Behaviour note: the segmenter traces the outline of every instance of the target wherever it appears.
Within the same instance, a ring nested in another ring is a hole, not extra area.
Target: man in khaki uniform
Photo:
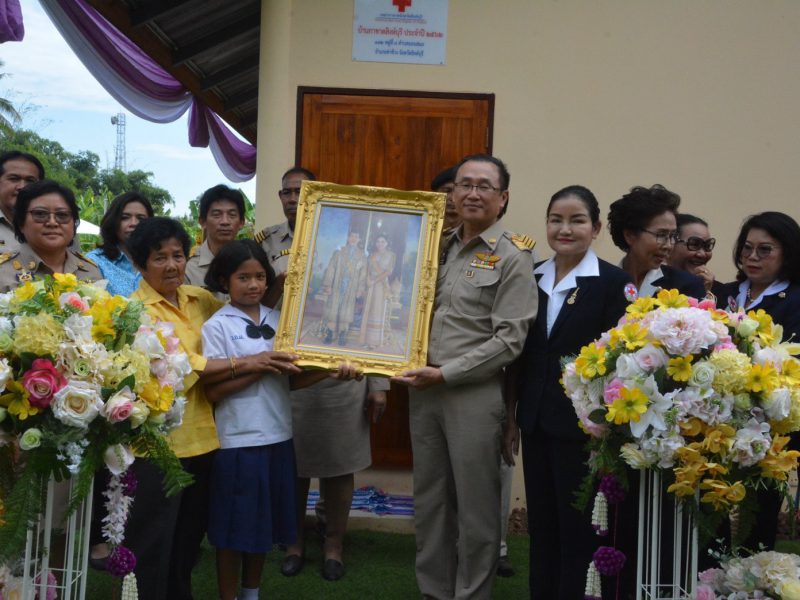
[[[415,525],[417,542],[416,575],[421,592],[425,598],[491,599],[500,542],[500,444],[504,409],[501,386],[503,369],[520,354],[530,325],[535,318],[538,298],[533,272],[532,240],[509,233],[499,221],[508,201],[509,174],[502,161],[484,154],[463,158],[457,169],[453,198],[463,224],[443,243],[428,349],[429,366],[405,372],[393,380],[410,386],[410,423],[414,462]]]
[[[19,190],[27,185],[44,179],[45,174],[43,165],[36,157],[30,154],[18,151],[8,151],[0,155],[0,253],[13,252],[19,248],[19,243],[15,237],[13,223],[13,210]]]
[[[240,191],[220,184],[205,191],[200,201],[199,212],[199,222],[205,233],[205,240],[201,245],[193,248],[186,265],[185,276],[185,283],[205,288],[205,276],[212,260],[222,246],[235,239],[244,224],[245,216],[244,198]],[[227,295],[221,294],[216,294],[222,301],[227,301]]]

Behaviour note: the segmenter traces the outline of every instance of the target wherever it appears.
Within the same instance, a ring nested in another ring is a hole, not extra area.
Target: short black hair
[[[125,207],[132,202],[138,202],[144,206],[149,218],[154,217],[154,212],[151,204],[149,200],[138,192],[127,192],[114,198],[109,206],[102,219],[100,225],[100,232],[103,243],[99,246],[105,256],[112,260],[118,259],[120,252],[119,246],[120,242],[117,232]]]
[[[219,184],[206,190],[201,197],[199,205],[199,218],[205,220],[213,203],[222,200],[230,201],[236,205],[240,218],[245,220],[245,207],[244,196],[240,190],[231,188],[223,184]]]
[[[436,191],[445,184],[450,183],[454,183],[457,170],[455,166],[453,166],[443,170],[436,175],[431,182],[431,190]]]
[[[683,226],[694,224],[698,224],[704,226],[708,228],[708,223],[701,218],[691,214],[685,213],[681,213],[676,216],[676,221],[679,232]]]
[[[489,154],[474,154],[463,157],[455,167],[456,174],[460,168],[466,163],[471,161],[482,162],[487,162],[496,166],[499,172],[500,178],[500,183],[501,191],[505,191],[509,189],[510,183],[510,174],[507,167],[503,161]],[[505,204],[498,214],[498,219],[503,217],[507,210],[509,201],[507,200]]]
[[[189,236],[180,222],[168,217],[153,217],[140,222],[131,234],[126,245],[134,264],[142,270],[146,269],[147,261],[151,253],[160,249],[163,243],[171,239],[176,239],[182,246],[184,254],[188,257],[191,244]]]
[[[281,182],[288,176],[294,174],[299,174],[303,176],[308,180],[315,181],[316,177],[313,172],[301,166],[293,166],[286,171],[281,177]]]
[[[37,167],[39,174],[39,180],[43,180],[45,177],[45,170],[43,165],[39,159],[32,154],[15,150],[11,150],[0,154],[0,177],[4,172],[4,164],[9,161],[14,160],[24,160],[33,164]]]
[[[597,224],[600,220],[600,210],[598,202],[594,194],[586,187],[579,185],[570,185],[556,192],[551,198],[548,205],[546,214],[549,215],[552,205],[559,200],[573,196],[578,198],[585,206],[593,224]]]
[[[205,276],[204,282],[207,289],[213,292],[228,293],[229,289],[228,283],[231,277],[245,261],[252,259],[257,261],[265,268],[267,287],[271,286],[275,279],[275,272],[270,264],[267,256],[260,244],[250,239],[230,241],[222,247],[211,262]]]
[[[73,238],[80,222],[79,217],[79,209],[73,192],[68,188],[52,180],[42,180],[26,186],[19,191],[14,208],[12,219],[16,238],[22,243],[27,243],[22,231],[27,215],[29,206],[34,199],[44,195],[54,193],[63,198],[66,203],[73,218],[74,227]]]
[[[658,183],[649,188],[641,186],[634,187],[626,194],[611,204],[608,216],[608,227],[615,245],[626,253],[630,248],[625,238],[625,231],[640,231],[647,227],[651,220],[660,215],[670,212],[677,216],[681,197]]]
[[[740,257],[748,234],[752,229],[762,229],[781,244],[783,260],[778,275],[778,279],[787,280],[795,284],[800,283],[800,227],[794,219],[785,213],[769,211],[750,216],[744,221],[734,247],[733,259],[737,270],[736,281],[743,281],[747,278],[741,267]]]

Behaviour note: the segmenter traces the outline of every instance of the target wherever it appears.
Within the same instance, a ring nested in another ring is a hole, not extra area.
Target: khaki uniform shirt
[[[15,289],[21,284],[32,279],[54,274],[52,269],[43,262],[28,244],[22,243],[18,251],[0,254],[0,292],[7,292]],[[79,253],[67,249],[67,257],[64,267],[63,273],[76,275],[77,279],[81,281],[92,282],[103,279],[100,271],[94,263]]]
[[[293,232],[289,227],[288,220],[280,224],[271,226],[265,228],[254,236],[255,241],[260,244],[266,253],[271,265],[277,274],[288,271],[290,249],[293,241]]]
[[[210,264],[214,257],[209,247],[207,238],[200,246],[195,246],[192,250],[186,264],[184,279],[185,284],[206,288],[205,277]],[[226,302],[229,300],[229,295],[215,292],[214,295],[219,301]]]
[[[429,363],[439,367],[448,386],[486,379],[496,374],[521,353],[529,327],[536,317],[538,293],[533,272],[532,240],[524,236],[512,235],[498,221],[466,244],[461,243],[461,227],[443,244],[440,262],[430,334],[428,357]]]
[[[20,242],[16,239],[13,224],[9,222],[3,214],[0,214],[0,253],[15,252],[19,250]]]

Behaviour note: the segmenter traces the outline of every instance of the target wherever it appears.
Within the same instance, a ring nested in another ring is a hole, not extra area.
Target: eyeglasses
[[[293,188],[283,188],[279,190],[279,197],[283,199],[289,198],[292,196],[298,196],[299,198],[300,192],[300,187],[295,187]]]
[[[776,248],[774,245],[768,244],[761,244],[754,246],[748,243],[745,243],[742,248],[740,253],[742,258],[749,258],[754,252],[759,259],[768,258]]]
[[[686,245],[687,250],[694,252],[700,251],[701,249],[706,252],[710,252],[714,249],[716,241],[715,238],[709,238],[707,241],[697,236],[692,236],[687,239],[688,240],[678,239],[674,242],[677,244],[682,243]]]
[[[654,236],[656,240],[656,242],[660,245],[676,244],[679,240],[677,231],[660,231],[654,232],[643,228],[640,230]]]
[[[40,224],[49,223],[51,215],[54,217],[57,224],[62,225],[70,223],[74,220],[71,212],[65,211],[59,211],[53,212],[42,209],[33,209],[28,211],[33,221]]]
[[[454,189],[464,193],[470,193],[474,189],[481,195],[489,194],[492,192],[498,192],[502,190],[500,188],[496,188],[486,183],[477,184],[473,184],[465,182],[458,182],[454,184]]]

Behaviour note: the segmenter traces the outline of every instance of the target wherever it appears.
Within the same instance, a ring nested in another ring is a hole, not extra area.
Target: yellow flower
[[[669,360],[667,370],[668,375],[675,381],[688,381],[692,374],[692,369],[691,364],[693,360],[692,354],[687,356],[670,358]]]
[[[712,479],[706,479],[700,484],[700,488],[709,491],[702,495],[701,502],[706,503],[711,503],[716,511],[727,509],[730,505],[740,502],[745,498],[746,491],[742,483],[738,481],[731,485],[722,480]]]
[[[694,437],[702,433],[705,424],[697,417],[692,417],[685,421],[680,421],[679,426],[681,431],[681,435],[685,437]]]
[[[725,456],[730,449],[733,445],[736,432],[731,426],[724,424],[720,424],[707,430],[704,438],[700,445],[703,450],[709,453]]]
[[[643,414],[647,411],[648,398],[639,388],[629,389],[623,386],[620,390],[620,396],[608,407],[608,411],[605,417],[608,422],[614,421],[617,425],[627,423],[632,420],[638,422]]]
[[[647,339],[648,330],[635,322],[626,324],[619,328],[615,328],[611,333],[613,341],[616,331],[616,337],[618,341],[625,345],[626,349],[631,351],[643,347],[647,344]]]
[[[656,302],[654,298],[650,297],[639,297],[637,300],[627,306],[626,311],[631,317],[638,318],[642,318],[646,313],[650,312],[655,308]]]
[[[793,358],[789,358],[783,362],[781,368],[781,380],[782,384],[790,387],[793,386],[800,386],[800,361]]]
[[[75,274],[69,273],[54,273],[53,276],[56,283],[62,292],[74,291],[78,285],[78,281]]]
[[[687,296],[683,295],[676,289],[672,289],[668,290],[662,290],[657,294],[656,301],[657,305],[663,308],[682,308],[689,307],[689,304]]]
[[[0,404],[7,407],[9,413],[18,416],[19,420],[24,420],[31,416],[38,414],[41,410],[28,402],[29,394],[22,384],[16,381],[9,381],[6,387],[6,393],[0,396]]]
[[[580,354],[575,361],[576,371],[580,376],[585,378],[590,379],[598,375],[602,376],[606,374],[605,356],[606,352],[605,347],[599,347],[594,343],[592,343],[582,348]]]
[[[120,296],[109,296],[104,298],[98,299],[88,312],[93,317],[92,335],[95,340],[102,342],[108,337],[113,338],[116,334],[115,323],[114,319],[127,304],[127,300]]]
[[[667,492],[672,493],[680,497],[690,496],[695,493],[695,489],[694,482],[686,481],[677,481],[669,486],[668,485]]]
[[[748,317],[758,322],[759,326],[755,333],[755,334],[765,345],[771,345],[776,341],[773,329],[773,321],[771,316],[762,309],[758,309],[757,311],[749,311],[747,314]]]
[[[31,299],[35,295],[40,288],[32,282],[29,281],[16,288],[14,295],[14,300],[19,303],[21,303]]]
[[[152,411],[165,412],[169,410],[172,405],[174,398],[174,390],[170,385],[162,386],[159,384],[158,380],[153,378],[144,385],[140,393],[140,397],[148,406]]]
[[[54,356],[58,350],[60,342],[64,340],[64,333],[62,325],[57,322],[51,314],[45,312],[32,316],[22,316],[17,318],[17,323],[14,335],[13,349],[16,354],[20,354],[26,352],[34,354],[40,357],[49,355]]]
[[[751,364],[749,357],[735,349],[726,349],[713,352],[707,360],[715,369],[713,388],[722,395],[740,393],[746,390],[747,380]]]
[[[782,600],[800,600],[800,580],[793,578],[782,582],[781,586],[778,590]]]
[[[727,325],[730,323],[730,316],[728,312],[724,310],[720,309],[711,309],[708,311],[711,315],[713,320],[721,322]]]
[[[787,481],[788,477],[788,473],[797,468],[800,456],[800,452],[793,450],[783,450],[791,438],[787,436],[774,436],[771,447],[764,459],[759,462],[761,469],[761,477],[770,478],[780,481]]]
[[[746,390],[756,393],[763,392],[768,393],[776,389],[780,380],[777,372],[770,364],[761,365],[753,364],[750,369],[747,377]]]

